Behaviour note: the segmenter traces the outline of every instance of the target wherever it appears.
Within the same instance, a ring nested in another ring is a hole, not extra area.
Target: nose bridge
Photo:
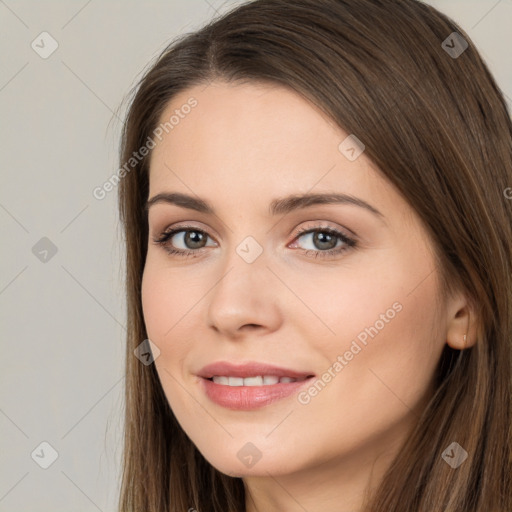
[[[258,297],[263,290],[261,288],[262,283],[268,283],[267,255],[262,246],[253,236],[246,236],[242,241],[232,246],[227,254],[224,255],[222,266],[223,271],[221,279],[215,287],[214,292],[218,296],[226,294],[226,299],[249,300],[259,301]]]
[[[253,236],[246,236],[241,242],[233,246],[225,257],[222,266],[222,274],[212,290],[209,301],[208,313],[210,324],[214,325],[218,330],[227,333],[235,334],[237,330],[247,324],[262,326],[271,330],[276,329],[280,321],[280,315],[279,306],[274,288],[277,283],[271,284],[272,276],[267,267],[268,259],[263,247]]]

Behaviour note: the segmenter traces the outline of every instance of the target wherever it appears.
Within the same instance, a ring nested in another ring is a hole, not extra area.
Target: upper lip
[[[315,375],[311,372],[304,372],[285,368],[269,364],[250,361],[242,364],[236,364],[224,361],[219,361],[205,366],[199,371],[198,376],[208,379],[214,376],[225,376],[240,377],[244,378],[256,376],[267,376],[288,377],[299,379]]]

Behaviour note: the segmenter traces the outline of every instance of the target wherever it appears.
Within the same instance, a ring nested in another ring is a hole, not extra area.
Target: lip
[[[247,377],[263,375],[272,375],[280,377],[288,377],[300,379],[305,378],[310,376],[314,376],[313,372],[304,372],[268,364],[255,362],[248,362],[239,365],[224,361],[220,361],[205,366],[199,371],[198,376],[208,379],[214,376],[229,376],[246,378]]]
[[[308,385],[315,376],[312,372],[303,372],[267,364],[253,362],[237,365],[227,362],[218,362],[206,366],[199,372],[200,384],[203,391],[211,401],[223,407],[234,410],[251,410],[261,408],[298,392],[300,388]],[[209,379],[215,375],[220,376],[246,377],[266,375],[304,379],[296,382],[284,383],[279,383],[271,385],[255,386],[230,386],[215,383]]]

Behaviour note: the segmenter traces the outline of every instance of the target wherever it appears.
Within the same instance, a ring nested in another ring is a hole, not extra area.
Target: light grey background
[[[0,511],[115,511],[119,489],[122,424],[125,318],[121,245],[117,218],[115,189],[102,200],[94,199],[92,189],[103,184],[119,167],[117,157],[119,133],[126,107],[120,103],[141,74],[172,38],[201,26],[207,20],[241,2],[217,0],[117,1],[28,1],[0,0],[0,138],[1,158],[0,221],[2,241],[0,291],[2,338],[0,376]],[[456,20],[471,35],[512,106],[512,0],[437,0],[430,3]],[[30,46],[35,39],[39,53],[50,49],[50,40],[37,37],[46,30],[58,43],[58,49],[45,60]],[[48,442],[59,455],[46,470],[37,464],[51,461],[51,449],[41,443]],[[58,251],[44,253],[46,236]]]

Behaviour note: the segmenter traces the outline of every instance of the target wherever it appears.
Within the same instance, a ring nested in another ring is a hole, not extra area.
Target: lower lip
[[[305,380],[287,383],[280,383],[272,385],[258,386],[232,386],[217,384],[210,380],[201,378],[203,388],[210,400],[223,407],[235,410],[251,410],[263,407],[298,392],[300,388],[309,384],[314,377],[310,377]]]

